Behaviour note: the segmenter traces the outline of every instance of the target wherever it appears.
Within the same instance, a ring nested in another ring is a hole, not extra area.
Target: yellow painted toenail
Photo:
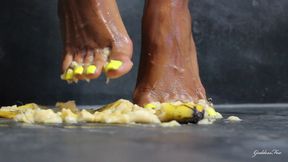
[[[74,67],[74,75],[79,75],[83,74],[84,70],[83,66],[80,66],[78,65]]]
[[[94,65],[89,65],[86,69],[86,74],[94,74],[96,71],[97,67]]]
[[[105,69],[105,71],[113,70],[117,70],[122,66],[123,62],[122,61],[114,60],[110,60],[110,62],[106,65],[104,69]]]
[[[73,74],[74,76],[73,71],[72,69],[69,69],[65,72],[64,76],[64,80],[72,80],[73,78]]]
[[[145,108],[148,108],[155,109],[156,107],[157,106],[151,103],[147,104],[143,107]]]
[[[202,112],[204,109],[205,108],[201,105],[196,105],[196,110],[200,112]]]

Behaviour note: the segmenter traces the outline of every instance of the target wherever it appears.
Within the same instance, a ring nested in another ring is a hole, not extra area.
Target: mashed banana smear
[[[187,103],[180,102],[166,103],[152,103],[156,106],[152,108],[144,108],[132,103],[128,100],[120,99],[120,100],[104,106],[98,109],[78,109],[74,101],[70,101],[65,103],[56,103],[56,109],[51,109],[43,108],[35,104],[29,104],[17,107],[18,106],[2,107],[0,110],[0,117],[7,118],[11,118],[19,122],[29,123],[52,124],[67,123],[71,124],[87,122],[92,123],[128,124],[133,124],[137,123],[146,124],[157,124],[164,127],[180,126],[179,122],[188,122],[204,124],[206,120],[207,122],[212,123],[217,119],[223,118],[221,114],[215,111],[212,105],[204,100],[200,100],[196,103],[191,102]]]

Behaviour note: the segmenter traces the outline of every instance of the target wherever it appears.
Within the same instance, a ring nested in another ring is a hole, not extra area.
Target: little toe
[[[62,73],[65,73],[66,71],[70,66],[73,60],[73,55],[69,53],[68,53],[64,55],[62,63]]]

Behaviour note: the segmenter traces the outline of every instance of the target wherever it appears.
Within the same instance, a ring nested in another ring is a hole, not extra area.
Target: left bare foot
[[[59,15],[64,42],[64,47],[62,67],[63,77],[64,80],[72,81],[84,79],[95,79],[104,71],[109,78],[117,78],[129,72],[133,64],[131,61],[133,47],[131,39],[129,37],[121,18],[117,5],[116,0],[59,0]],[[109,65],[110,68],[104,68],[105,65]]]

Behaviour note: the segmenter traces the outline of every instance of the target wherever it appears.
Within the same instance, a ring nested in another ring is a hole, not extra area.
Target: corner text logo
[[[278,149],[266,150],[267,149],[260,150],[256,150],[258,149],[254,150],[253,155],[252,153],[252,158],[253,158],[257,156],[268,155],[266,156],[280,155],[283,153],[279,150]]]

